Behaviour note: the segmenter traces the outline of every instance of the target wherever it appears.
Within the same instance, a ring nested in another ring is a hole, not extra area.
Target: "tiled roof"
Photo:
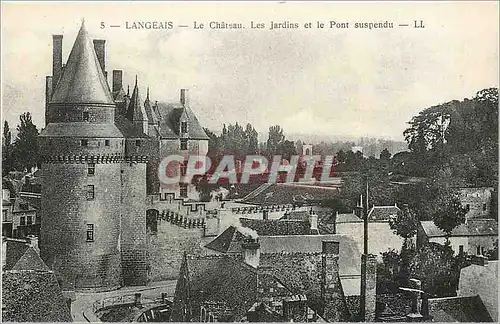
[[[247,198],[243,198],[241,202],[259,205],[268,205],[289,204],[304,203],[310,200],[322,200],[331,199],[338,194],[337,188],[317,186],[311,186],[282,183],[276,183],[269,186],[258,194],[256,195],[249,194]]]
[[[350,213],[346,214],[338,214],[336,217],[336,223],[354,223],[363,222],[363,220],[358,217],[354,214],[353,213]]]
[[[51,99],[51,103],[72,103],[77,104],[82,103],[89,103],[106,104],[115,105],[102,70],[99,63],[91,40],[83,22],[70,54],[66,65],[63,69],[61,77],[55,88],[53,95]]]
[[[33,247],[29,246],[21,257],[12,268],[12,270],[29,270],[48,271],[50,270],[37,253]]]
[[[429,313],[433,318],[433,322],[493,322],[482,301],[479,296],[473,296],[469,297],[459,297],[437,298],[429,299]]]
[[[454,228],[451,233],[451,236],[494,236],[498,235],[498,224],[496,220],[492,219],[469,219],[466,224],[462,224]],[[446,233],[440,229],[435,225],[433,221],[420,221],[421,225],[427,237],[445,237]]]
[[[14,201],[13,213],[24,212],[31,212],[36,211],[36,209],[24,199],[22,198],[15,198]]]
[[[498,235],[498,222],[494,219],[490,219],[472,218],[467,221],[467,227],[469,235],[483,235],[494,236]]]
[[[28,270],[16,271],[15,270],[2,272],[2,321],[7,322],[72,322],[70,311],[64,299],[60,288],[53,272]]]
[[[7,239],[6,246],[6,251],[5,270],[11,270],[21,258],[29,247],[29,245],[26,240],[18,239]]]
[[[271,220],[240,218],[240,222],[242,226],[255,230],[259,236],[291,235],[308,235],[312,234],[309,221],[295,220]]]
[[[185,109],[188,119],[188,139],[200,139],[207,140],[209,139],[192,110],[188,107],[184,107],[179,104],[158,103],[158,112],[161,117],[160,122],[160,130],[162,138],[179,138],[179,120]]]
[[[235,260],[226,256],[218,258],[186,258],[190,294],[192,303],[201,304],[202,301],[213,301],[224,302],[225,306],[234,310],[233,316],[228,320],[233,321],[238,321],[248,310],[256,300],[257,292],[257,271],[240,260]]]
[[[246,236],[240,232],[236,226],[230,226],[225,230],[218,236],[213,240],[204,246],[207,248],[218,252],[227,253],[237,253],[241,252],[241,240]]]
[[[76,137],[74,138],[82,137],[105,138],[119,138],[123,137],[122,133],[119,130],[114,124],[110,123],[102,124],[82,122],[69,122],[67,123],[50,123],[45,127],[40,135],[42,137]]]
[[[373,206],[370,210],[368,214],[368,220],[371,221],[387,221],[393,217],[397,216],[397,213],[401,210],[396,206]]]

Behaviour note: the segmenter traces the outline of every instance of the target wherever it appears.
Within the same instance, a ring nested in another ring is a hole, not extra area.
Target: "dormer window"
[[[187,128],[188,126],[186,121],[182,121],[181,124],[181,132],[182,134],[187,133]]]
[[[83,112],[83,121],[89,121],[90,117],[89,119],[89,112]]]

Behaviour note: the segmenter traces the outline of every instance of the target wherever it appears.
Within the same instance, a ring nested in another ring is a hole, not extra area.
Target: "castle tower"
[[[107,290],[119,287],[122,283],[120,242],[121,202],[122,198],[121,171],[124,152],[124,137],[114,123],[115,105],[99,61],[92,42],[83,22],[66,64],[60,76],[52,76],[52,95],[47,99],[46,126],[40,136],[40,148],[43,174],[42,191],[40,248],[42,258],[59,278],[63,289],[82,289]]]
[[[141,98],[137,82],[137,75],[136,77],[135,84],[133,92],[131,97],[129,106],[127,112],[127,118],[137,127],[141,130],[141,132],[147,135],[148,133],[148,118],[144,104]]]

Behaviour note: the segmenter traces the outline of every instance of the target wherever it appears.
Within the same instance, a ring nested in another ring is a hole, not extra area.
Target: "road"
[[[141,293],[141,298],[153,300],[161,296],[162,293],[167,293],[167,296],[172,297],[175,292],[176,280],[154,282],[147,286],[141,286],[125,287],[112,291],[95,293],[91,292],[80,292],[76,293],[76,298],[71,307],[71,312],[74,322],[100,322],[93,312],[92,307],[94,302],[107,298],[128,295],[132,295],[136,293]]]

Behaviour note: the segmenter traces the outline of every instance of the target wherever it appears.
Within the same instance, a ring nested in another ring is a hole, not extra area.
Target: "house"
[[[275,261],[274,256],[281,253],[289,254],[300,253],[320,253],[322,250],[322,241],[327,240],[334,240],[340,243],[339,257],[339,276],[346,296],[360,295],[361,261],[362,242],[356,242],[350,235],[329,234],[327,235],[292,235],[270,236],[259,236],[261,261],[261,265],[272,265]],[[205,245],[208,254],[225,254],[240,255],[242,252],[241,243],[249,231],[254,231],[241,227],[231,226],[213,240]]]
[[[7,239],[6,263],[2,273],[2,321],[7,322],[72,322],[69,305],[70,301],[66,299],[57,280],[55,275],[47,266],[40,257],[36,247],[23,240],[13,240]]]
[[[462,205],[467,210],[466,217],[467,219],[476,218],[490,218],[493,211],[491,209],[491,204],[492,196],[494,189],[493,187],[464,187],[458,189],[459,193],[459,198]]]
[[[20,238],[25,237],[28,235],[39,235],[40,227],[40,220],[37,216],[37,209],[27,202],[24,198],[12,196],[8,189],[3,189],[2,192],[3,196],[2,203],[2,235],[6,237],[13,237]]]
[[[246,229],[237,230],[233,229],[228,230],[206,246],[221,253],[214,255],[185,257],[176,289],[172,314],[172,321],[298,321],[302,322],[322,320],[331,321],[346,321],[359,316],[360,308],[351,309],[344,293],[345,286],[341,279],[342,273],[354,273],[359,270],[359,260],[354,261],[353,255],[359,255],[354,244],[344,237],[315,235],[299,236],[276,236],[260,237]],[[366,288],[365,296],[374,303],[366,302],[368,313],[375,314],[375,289]],[[375,287],[375,267],[371,265],[368,277],[373,282],[366,287]]]
[[[398,212],[401,212],[400,208],[395,205],[393,206],[372,206],[368,214],[368,252],[380,257],[382,253],[391,249],[400,250],[403,244],[404,238],[394,233],[389,224],[389,220],[397,215]],[[347,235],[352,237],[357,242],[363,242],[364,234],[364,224],[362,219],[356,215],[354,211],[351,213],[337,213],[335,216],[335,229],[337,234]]]
[[[456,254],[463,252],[473,255],[485,255],[487,251],[493,249],[495,241],[498,241],[498,222],[493,219],[488,219],[474,218],[467,220],[466,224],[462,224],[453,229],[449,238],[451,246]],[[433,221],[421,221],[417,229],[417,248],[429,242],[435,242],[440,244],[444,244],[446,240],[446,233],[437,227]]]

